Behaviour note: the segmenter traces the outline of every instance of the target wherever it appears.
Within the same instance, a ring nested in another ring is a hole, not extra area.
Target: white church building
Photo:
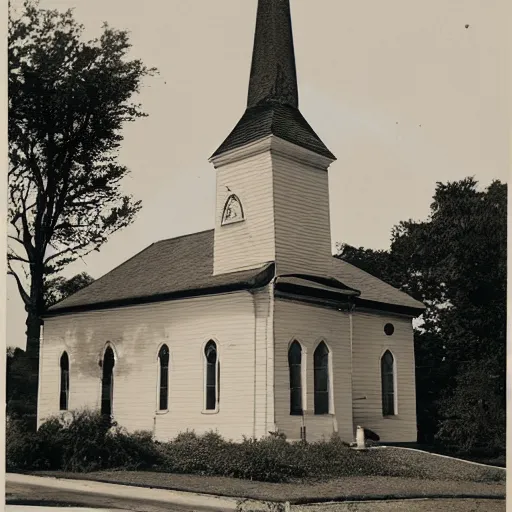
[[[41,342],[38,425],[50,416],[86,407],[103,411],[129,430],[150,430],[158,440],[171,439],[188,429],[201,433],[214,429],[227,439],[258,438],[279,430],[292,440],[304,438],[311,442],[336,433],[345,441],[353,441],[358,424],[376,432],[384,442],[416,442],[415,366],[412,322],[425,308],[420,302],[354,266],[332,256],[331,247],[328,170],[335,158],[300,113],[289,0],[259,0],[247,106],[241,119],[210,160],[216,171],[215,229],[156,242],[77,293],[52,307],[45,318]]]

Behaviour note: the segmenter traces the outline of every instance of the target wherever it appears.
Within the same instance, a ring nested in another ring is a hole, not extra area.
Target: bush
[[[286,482],[293,479],[330,477],[360,474],[382,474],[382,469],[375,465],[375,453],[370,456],[366,453],[355,452],[335,436],[329,441],[322,441],[315,443],[307,443],[303,442],[289,443],[282,434],[272,434],[268,437],[259,440],[245,439],[240,443],[227,442],[214,432],[209,432],[201,436],[189,431],[179,435],[176,439],[163,445],[165,460],[162,469],[168,472],[224,476],[268,482]]]
[[[100,413],[83,410],[74,413],[71,421],[67,425],[58,417],[51,418],[41,425],[36,434],[21,427],[22,423],[10,421],[7,426],[7,465],[8,469],[57,470],[76,472],[87,472],[105,469],[148,469],[161,465],[162,457],[158,444],[153,441],[151,432],[138,432],[131,434],[107,420]]]
[[[444,474],[420,457],[404,451],[383,450],[361,451],[352,450],[335,435],[331,439],[311,443],[303,442],[288,442],[284,436],[276,433],[260,440],[244,439],[240,444],[226,440],[214,431],[199,435],[192,431],[181,433],[172,441],[163,443],[155,442],[150,432],[129,433],[124,429],[107,421],[98,413],[80,411],[73,413],[73,420],[66,425],[58,418],[51,418],[41,426],[37,433],[32,433],[22,421],[10,420],[7,425],[7,466],[9,470],[60,470],[74,472],[86,472],[117,469],[130,470],[156,470],[161,472],[231,477],[268,482],[286,482],[299,479],[324,479],[348,476],[396,476],[434,479],[447,477],[452,473]],[[473,477],[479,482],[489,478],[484,473]],[[504,476],[498,472],[494,477],[499,480]]]

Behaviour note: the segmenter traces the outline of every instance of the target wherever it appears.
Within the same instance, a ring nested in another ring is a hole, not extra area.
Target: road
[[[26,484],[7,482],[6,487],[7,512],[31,512],[30,506],[39,506],[66,507],[71,512],[70,507],[88,507],[92,509],[102,509],[102,512],[163,512],[223,512],[217,508],[213,509],[201,508],[189,508],[185,506],[175,506],[154,501],[140,500],[118,496],[113,496],[52,488]],[[505,500],[463,499],[451,500],[409,500],[380,502],[324,504],[316,506],[293,506],[291,511],[298,512],[436,512],[440,511],[461,512],[505,512],[506,508]]]

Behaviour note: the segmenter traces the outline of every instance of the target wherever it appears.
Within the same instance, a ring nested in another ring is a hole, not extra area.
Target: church
[[[415,368],[412,321],[425,310],[422,303],[354,266],[332,256],[328,171],[335,158],[300,112],[289,0],[259,0],[246,110],[230,134],[209,159],[216,173],[216,201],[214,229],[156,242],[83,289],[52,307],[45,317],[41,339],[38,425],[48,417],[87,407],[101,411],[131,431],[150,430],[158,440],[168,440],[189,429],[200,434],[213,429],[227,439],[260,438],[272,432],[284,433],[288,439],[315,441],[337,434],[345,441],[352,442],[358,425],[375,431],[383,442],[416,442]]]

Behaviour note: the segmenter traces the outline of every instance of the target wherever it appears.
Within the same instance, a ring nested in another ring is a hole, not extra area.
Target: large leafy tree
[[[131,223],[141,206],[139,202],[121,192],[120,183],[130,170],[118,161],[118,150],[123,139],[121,131],[124,124],[145,115],[131,98],[140,90],[142,79],[154,72],[138,60],[129,58],[130,43],[127,32],[115,30],[105,25],[99,38],[87,42],[83,37],[83,28],[74,18],[72,11],[62,12],[40,8],[36,1],[26,0],[20,13],[10,9],[8,30],[9,156],[9,230],[8,271],[15,279],[27,313],[27,352],[36,362],[38,358],[41,316],[45,308],[44,296],[45,282],[71,262],[101,247],[112,234]]]
[[[435,436],[445,444],[468,450],[484,445],[488,448],[503,447],[505,437],[506,255],[507,186],[497,181],[482,191],[473,177],[451,183],[437,185],[429,218],[420,222],[410,221],[402,222],[392,230],[391,250],[383,251],[341,246],[338,256],[353,263],[409,293],[426,304],[427,309],[415,334],[415,350],[417,366],[417,387],[418,419],[421,441],[432,442]]]

